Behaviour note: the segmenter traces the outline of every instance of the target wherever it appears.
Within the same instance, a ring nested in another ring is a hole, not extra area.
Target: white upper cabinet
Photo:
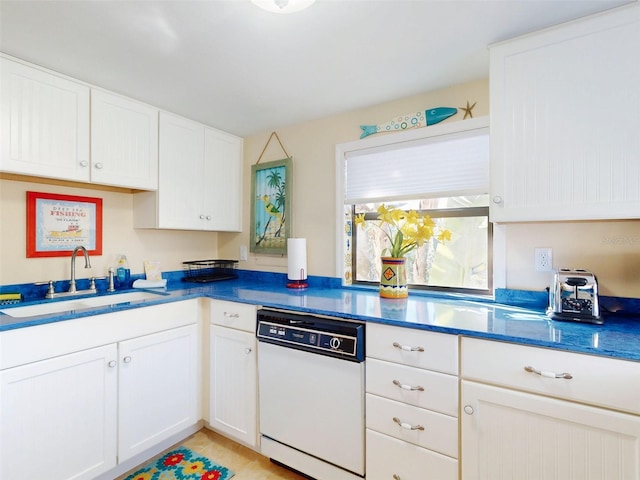
[[[205,208],[211,216],[216,230],[221,231],[242,231],[242,173],[243,141],[239,137],[207,127],[205,131],[204,172],[203,177],[206,182],[204,189],[204,200]]]
[[[499,44],[490,48],[491,150],[491,220],[495,222],[640,218],[640,76],[640,5],[635,4],[585,18]]]
[[[2,121],[0,171],[24,175],[145,190],[156,190],[158,186],[158,110],[142,103],[101,90],[59,74],[21,62],[0,56]]]
[[[218,231],[241,231],[241,177],[243,142],[241,138],[207,127],[199,123],[161,111],[160,115],[159,158],[159,183],[157,192],[144,192],[134,195],[134,226],[138,228],[149,228]]]
[[[154,108],[136,101],[100,90],[92,89],[91,94],[91,182],[147,190],[157,190],[158,184],[158,110]]]
[[[203,176],[204,166],[204,126],[196,122],[162,112],[160,116],[160,171],[158,201],[158,227],[183,229],[204,230],[206,219],[204,212],[204,180]]]
[[[89,156],[89,90],[87,86],[63,77],[4,58],[0,58],[1,82],[1,120],[2,124],[0,162],[0,170],[6,172],[86,182],[90,179]]]

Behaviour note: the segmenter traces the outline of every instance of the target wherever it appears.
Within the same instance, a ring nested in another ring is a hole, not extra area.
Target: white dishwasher
[[[276,462],[319,480],[362,480],[365,474],[364,367],[364,336],[365,326],[362,322],[262,308],[258,313],[258,369],[259,377],[261,452]]]

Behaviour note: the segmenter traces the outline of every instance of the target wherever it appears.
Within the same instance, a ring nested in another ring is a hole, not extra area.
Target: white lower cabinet
[[[462,425],[462,479],[477,479],[562,480],[640,480],[640,417],[575,403],[476,383],[462,381],[463,410]]]
[[[256,322],[256,306],[222,301],[211,301],[210,349],[210,364],[209,421],[211,427],[240,442],[254,448],[258,447],[257,410],[257,356],[255,332]]]
[[[118,424],[119,428],[118,459],[122,462],[142,452],[174,434],[194,424],[199,420],[198,409],[198,332],[196,324],[183,327],[122,342],[119,346],[119,411]]]
[[[87,480],[109,474],[111,470],[139,453],[145,453],[198,423],[200,357],[197,300],[179,302],[1,332],[0,343],[7,352],[0,356],[0,479],[18,480],[32,475],[49,480]]]
[[[640,480],[640,420],[636,386],[640,378],[640,363],[485,340],[462,338],[461,386],[462,480],[516,479],[521,480]]]
[[[9,480],[30,477],[54,480],[90,479],[116,466],[117,414],[117,392],[118,372],[116,367],[117,345],[108,345],[0,371],[0,478]]]
[[[423,480],[427,478],[442,480],[458,479],[458,336],[378,324],[368,324],[366,336],[366,480]]]

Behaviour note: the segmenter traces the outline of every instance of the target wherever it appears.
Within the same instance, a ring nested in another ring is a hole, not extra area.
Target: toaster
[[[547,313],[549,317],[555,320],[584,322],[598,324],[603,323],[600,313],[598,299],[598,288],[596,276],[591,272],[581,269],[560,268],[554,272],[553,283],[549,291],[549,305]]]

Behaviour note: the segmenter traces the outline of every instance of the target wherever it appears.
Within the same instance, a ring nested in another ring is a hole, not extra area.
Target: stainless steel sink
[[[45,301],[47,302],[31,305],[10,307],[10,308],[1,309],[0,312],[13,317],[19,318],[58,313],[73,310],[91,308],[108,305],[115,305],[130,302],[143,300],[156,299],[164,294],[145,291],[137,291],[116,294],[72,299],[63,301],[55,302]]]

